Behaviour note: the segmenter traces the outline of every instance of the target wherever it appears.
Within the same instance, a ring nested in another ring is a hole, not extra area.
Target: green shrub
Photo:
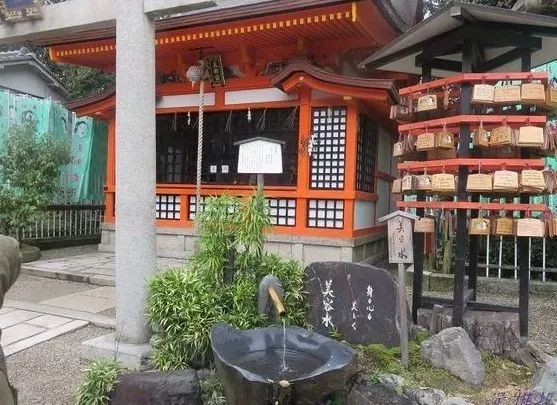
[[[258,313],[257,308],[258,285],[265,275],[273,274],[282,281],[285,292],[284,303],[287,309],[286,319],[291,324],[304,326],[308,307],[307,296],[304,290],[304,272],[302,266],[296,262],[263,252],[264,234],[270,223],[264,198],[260,193],[242,201],[229,196],[207,198],[205,209],[199,216],[199,246],[186,268],[169,270],[153,277],[149,283],[149,296],[147,313],[149,322],[156,334],[152,360],[155,367],[162,370],[180,369],[189,366],[207,365],[211,359],[210,336],[211,327],[217,322],[225,322],[242,329],[246,329],[268,325],[273,322]]]
[[[84,372],[83,378],[76,395],[76,405],[105,405],[109,403],[109,397],[111,393],[118,381],[120,376],[125,369],[119,362],[114,359],[105,359],[92,362],[88,368]]]
[[[19,231],[28,226],[43,213],[44,208],[50,203],[54,192],[58,184],[59,168],[70,161],[70,151],[68,143],[43,134],[38,135],[35,123],[30,123],[24,125],[14,126],[9,129],[5,147],[0,147],[0,208],[0,232],[15,236]]]
[[[224,390],[220,381],[217,376],[215,371],[213,369],[208,376],[201,382],[202,394],[202,401],[204,405],[228,405],[226,399],[224,395]]]

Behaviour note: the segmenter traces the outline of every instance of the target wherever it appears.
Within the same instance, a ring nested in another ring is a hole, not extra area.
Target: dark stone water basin
[[[331,394],[345,389],[347,383],[356,373],[356,353],[351,347],[308,330],[296,327],[272,327],[241,331],[224,324],[217,324],[212,329],[211,342],[218,374],[222,381],[227,399],[231,405],[262,405],[279,403],[284,404],[320,404],[322,400]],[[286,338],[284,356],[287,368],[283,370],[283,332]]]

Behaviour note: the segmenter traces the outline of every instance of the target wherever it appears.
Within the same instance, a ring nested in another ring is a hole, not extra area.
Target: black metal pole
[[[477,294],[477,288],[478,266],[479,244],[479,237],[477,236],[469,235],[470,243],[470,247],[468,261],[468,289],[473,290],[473,294],[471,300],[476,302]],[[478,217],[480,211],[476,210],[471,210],[471,218]],[[471,201],[476,202],[480,201],[479,195],[475,195],[471,197]]]
[[[517,246],[519,281],[519,323],[520,335],[524,337],[528,337],[529,294],[530,271],[528,262],[529,248],[529,241],[528,237],[518,237]],[[526,52],[522,55],[521,62],[521,70],[524,72],[531,72],[531,52]],[[520,198],[520,202],[524,204],[529,204],[529,196],[526,194],[521,194]],[[524,148],[521,152],[521,158],[529,158],[529,153]],[[528,110],[524,109],[523,114],[529,114]],[[526,214],[522,211],[521,216],[522,217]]]
[[[462,326],[465,306],[464,295],[465,276],[468,241],[467,216],[467,210],[459,209],[457,212],[456,245],[453,302],[453,315],[452,322],[453,326]],[[465,123],[460,125],[459,135],[458,158],[465,158],[469,157],[471,140],[469,124]],[[468,194],[466,190],[466,184],[469,170],[467,166],[460,166],[458,173],[457,199],[459,202],[468,201]],[[472,57],[473,43],[466,39],[463,44],[462,72],[467,73],[472,71]],[[461,115],[468,115],[471,110],[471,87],[469,83],[463,83],[461,89]]]
[[[412,318],[414,323],[417,323],[417,317],[418,309],[422,307],[423,285],[423,267],[424,259],[423,255],[424,249],[424,233],[414,233],[413,239],[414,257],[413,291],[412,300]],[[425,58],[422,67],[422,82],[427,82],[431,81],[431,58]],[[422,192],[417,192],[417,201],[425,201],[425,194]],[[416,215],[423,217],[424,215],[424,209],[419,207],[416,211]],[[427,53],[424,49],[424,55]]]

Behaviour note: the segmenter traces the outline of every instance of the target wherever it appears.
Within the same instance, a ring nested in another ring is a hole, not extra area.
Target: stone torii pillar
[[[150,336],[145,324],[146,280],[156,271],[155,216],[156,157],[155,74],[155,34],[154,21],[143,12],[143,0],[117,0],[116,5],[116,116],[116,243],[116,336],[121,343],[140,344],[147,343]]]
[[[116,187],[116,334],[102,337],[90,343],[94,357],[111,354],[116,350],[121,360],[133,367],[141,367],[150,351],[149,339],[151,335],[145,319],[147,296],[147,279],[156,273],[156,236],[155,213],[156,177],[156,117],[155,94],[156,83],[155,26],[153,16],[158,13],[146,14],[144,8],[144,0],[117,0],[116,5]],[[149,1],[151,9],[157,10],[157,1]]]
[[[116,334],[100,337],[84,343],[87,357],[112,356],[117,353],[119,358],[129,367],[140,367],[149,351],[150,332],[145,319],[147,292],[147,279],[156,272],[156,238],[155,215],[156,171],[155,51],[155,19],[170,14],[213,6],[215,2],[211,0],[73,0],[43,7],[43,19],[12,24],[0,24],[0,44],[39,39],[50,36],[60,36],[98,29],[107,29],[116,26],[116,246]]]

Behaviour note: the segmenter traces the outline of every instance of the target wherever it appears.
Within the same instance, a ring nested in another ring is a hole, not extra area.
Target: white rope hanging
[[[204,84],[205,68],[201,59],[199,64],[190,66],[187,71],[186,74],[187,79],[192,82],[192,88],[198,81],[200,86],[199,91],[199,104],[198,127],[198,139],[197,162],[196,185],[196,216],[200,212],[201,204],[201,188],[202,166],[203,138],[204,99]]]
[[[198,129],[198,140],[197,163],[196,190],[196,218],[199,211],[200,213],[201,201],[201,187],[202,165],[203,143],[203,136],[204,114],[204,82],[203,80],[200,81],[199,100],[199,106]]]

